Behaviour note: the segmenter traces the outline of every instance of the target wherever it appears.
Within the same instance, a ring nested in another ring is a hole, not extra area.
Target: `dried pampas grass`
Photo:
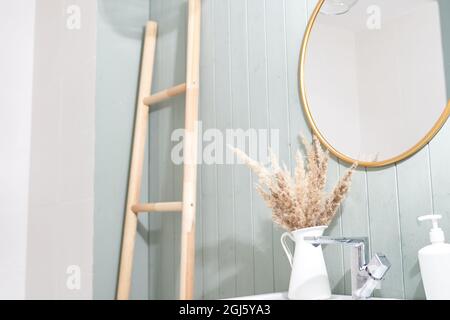
[[[305,168],[303,156],[298,150],[296,154],[296,165],[293,175],[285,166],[281,166],[275,154],[270,150],[271,164],[269,168],[251,158],[239,149],[231,148],[257,176],[259,181],[256,187],[257,192],[261,195],[268,207],[272,209],[272,217],[274,222],[283,228],[291,231],[303,228],[318,226],[329,225],[335,216],[338,209],[349,189],[352,175],[357,165],[356,163],[347,171],[334,188],[330,194],[325,194],[324,190],[326,185],[329,156],[327,152],[323,150],[317,137],[313,136],[313,140],[310,144],[303,136],[301,139],[306,151],[307,164]]]

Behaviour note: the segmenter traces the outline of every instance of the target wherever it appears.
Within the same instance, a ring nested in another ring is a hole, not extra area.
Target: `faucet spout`
[[[358,269],[362,269],[366,262],[368,258],[367,246],[368,238],[366,237],[355,237],[351,238],[343,237],[336,237],[322,236],[320,237],[305,237],[305,240],[315,246],[324,245],[336,244],[341,245],[348,246],[352,248],[352,265]]]

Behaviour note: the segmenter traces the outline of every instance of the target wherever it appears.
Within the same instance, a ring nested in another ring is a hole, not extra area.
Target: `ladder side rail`
[[[180,275],[180,300],[193,299],[194,291],[195,263],[195,224],[196,202],[197,165],[198,131],[197,125],[198,115],[199,91],[200,47],[201,0],[189,0],[187,47],[186,88],[186,105],[184,147],[183,200],[182,223],[181,246]]]
[[[144,45],[140,76],[140,83],[136,114],[130,171],[126,209],[122,243],[117,300],[124,300],[129,299],[131,286],[132,268],[137,228],[137,216],[132,210],[132,206],[140,201],[141,184],[145,151],[145,147],[148,130],[149,111],[147,106],[143,103],[143,99],[150,94],[152,82],[157,30],[157,25],[154,21],[149,21],[146,26]]]

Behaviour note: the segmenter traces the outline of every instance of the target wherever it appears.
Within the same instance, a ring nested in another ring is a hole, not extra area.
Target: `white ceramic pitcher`
[[[285,232],[281,237],[281,242],[284,250],[291,265],[292,269],[289,286],[288,298],[295,300],[323,300],[331,297],[331,291],[328,276],[321,246],[316,247],[304,240],[305,237],[322,236],[327,226],[318,226],[309,228],[301,229],[291,232]],[[290,238],[295,244],[294,256],[286,243],[286,238]]]

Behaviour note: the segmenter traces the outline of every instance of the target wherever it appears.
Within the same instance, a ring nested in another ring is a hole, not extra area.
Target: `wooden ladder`
[[[182,220],[181,235],[180,286],[179,299],[193,299],[194,288],[195,248],[195,221],[197,162],[197,130],[199,86],[200,34],[201,12],[201,0],[189,0],[188,15],[187,48],[186,82],[163,91],[150,95],[151,90],[157,31],[157,22],[148,21],[146,28],[140,78],[140,84],[135,124],[127,203],[124,224],[117,299],[122,300],[129,299],[131,286],[132,268],[137,228],[137,215],[141,213],[180,211]],[[186,92],[185,116],[184,155],[183,193],[182,202],[139,203],[140,197],[146,139],[148,133],[149,107],[155,104]]]

